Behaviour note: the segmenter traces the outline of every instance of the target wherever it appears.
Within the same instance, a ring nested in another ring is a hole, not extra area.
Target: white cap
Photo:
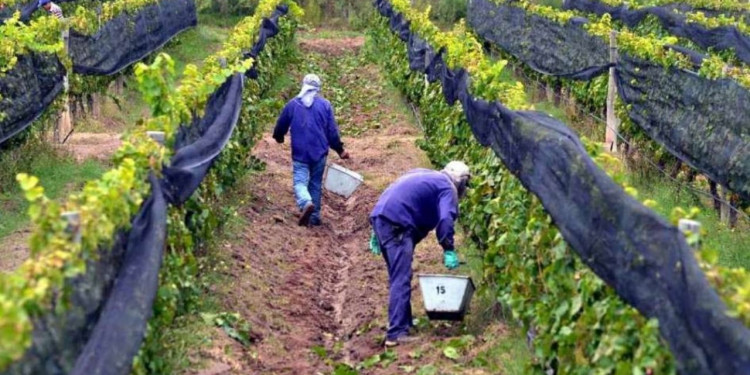
[[[319,76],[315,74],[307,74],[303,79],[303,83],[304,85],[308,85],[316,88],[319,89],[321,88],[321,80]]]
[[[443,171],[457,184],[464,179],[468,179],[471,175],[469,168],[466,164],[460,161],[451,161],[444,167]]]

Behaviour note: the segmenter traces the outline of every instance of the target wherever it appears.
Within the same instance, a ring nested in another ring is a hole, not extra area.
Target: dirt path
[[[0,249],[2,249],[2,260],[0,260],[0,272],[9,272],[20,266],[29,256],[28,239],[30,235],[30,231],[27,227],[16,231],[3,238],[0,238]]]
[[[289,144],[277,145],[267,132],[257,145],[253,154],[266,163],[266,170],[240,187],[239,195],[249,197],[238,213],[246,225],[221,247],[228,255],[227,284],[215,287],[226,311],[238,313],[251,324],[252,345],[244,347],[217,329],[212,345],[194,356],[204,369],[191,371],[200,374],[391,374],[402,373],[439,374],[438,369],[450,369],[453,374],[496,374],[466,365],[490,344],[470,334],[477,330],[464,324],[429,324],[421,308],[422,302],[415,277],[412,302],[416,318],[420,318],[419,333],[425,340],[384,352],[382,344],[387,324],[387,274],[382,257],[370,255],[367,246],[370,230],[368,216],[380,192],[399,175],[412,168],[429,166],[426,156],[414,145],[420,134],[398,96],[384,89],[386,85],[377,67],[357,59],[354,54],[363,39],[307,40],[301,43],[307,65],[324,68],[324,95],[345,91],[347,106],[337,107],[338,100],[333,100],[343,134],[358,134],[344,137],[344,142],[353,157],[349,162],[330,155],[328,164],[337,163],[365,175],[365,184],[348,200],[325,191],[323,202],[323,226],[311,229],[298,227],[291,183],[291,165]],[[436,240],[431,236],[416,248],[414,272],[446,273]],[[496,338],[506,335],[507,330],[502,324],[481,322],[481,331]],[[456,348],[460,357],[448,358],[443,351],[448,345]],[[322,53],[337,58],[321,60]],[[293,72],[300,77],[306,72]],[[330,63],[337,59],[344,63]]]
[[[65,144],[64,148],[73,154],[76,160],[80,162],[89,158],[93,158],[104,161],[108,160],[112,155],[121,145],[121,135],[110,133],[98,133],[74,132]]]

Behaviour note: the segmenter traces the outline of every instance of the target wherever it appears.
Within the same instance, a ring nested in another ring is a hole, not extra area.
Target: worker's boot
[[[404,345],[416,342],[420,339],[419,338],[415,336],[407,335],[402,335],[393,340],[387,339],[386,338],[385,343],[384,342],[385,347],[394,347],[400,345]]]
[[[310,222],[310,218],[313,213],[315,209],[315,207],[313,203],[312,202],[308,202],[302,209],[298,223],[298,225],[303,226],[308,226],[309,222]]]

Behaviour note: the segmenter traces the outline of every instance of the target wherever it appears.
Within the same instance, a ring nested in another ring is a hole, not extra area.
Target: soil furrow
[[[226,308],[236,312],[252,323],[252,336],[257,340],[247,347],[219,339],[212,350],[203,350],[201,357],[211,359],[207,368],[216,368],[218,364],[242,363],[226,372],[241,374],[330,374],[338,366],[345,364],[358,369],[360,374],[392,374],[413,371],[423,365],[433,366],[450,359],[443,357],[441,345],[465,333],[463,325],[439,324],[434,330],[421,332],[421,342],[384,353],[383,341],[387,323],[388,280],[384,260],[368,251],[370,228],[368,216],[381,191],[398,176],[414,167],[430,167],[427,159],[414,143],[420,136],[409,111],[398,96],[384,89],[386,84],[377,67],[352,53],[363,43],[360,38],[339,40],[303,39],[304,67],[312,71],[293,71],[295,79],[311,72],[320,73],[323,79],[323,95],[333,102],[346,147],[352,155],[352,160],[342,161],[331,153],[327,164],[340,164],[363,175],[366,182],[348,199],[324,191],[322,212],[323,226],[304,229],[296,225],[297,213],[293,198],[289,142],[279,146],[268,133],[257,143],[253,154],[266,163],[266,171],[250,178],[240,189],[240,195],[253,196],[240,213],[244,226],[228,245],[233,261],[229,264],[231,284],[216,289]],[[431,236],[416,249],[414,272],[444,273],[436,241]],[[419,293],[414,291],[412,304],[416,316],[424,318]],[[215,355],[217,345],[221,346],[233,362]]]

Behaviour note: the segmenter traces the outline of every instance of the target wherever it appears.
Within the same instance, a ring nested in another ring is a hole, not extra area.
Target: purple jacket
[[[425,169],[415,169],[406,173],[389,186],[380,197],[373,210],[370,218],[384,218],[394,224],[407,228],[413,232],[416,243],[425,237],[432,229],[436,229],[437,240],[445,250],[454,248],[454,223],[458,216],[458,199],[454,184],[447,175],[433,170]]]
[[[341,154],[343,150],[343,145],[340,139],[338,128],[334,117],[332,105],[325,99],[319,96],[314,99],[311,107],[305,107],[301,100],[296,98],[287,103],[278,119],[272,136],[277,142],[282,143],[287,132],[291,128],[292,150],[292,159],[299,162],[310,163],[318,162],[328,154],[329,147]]]

